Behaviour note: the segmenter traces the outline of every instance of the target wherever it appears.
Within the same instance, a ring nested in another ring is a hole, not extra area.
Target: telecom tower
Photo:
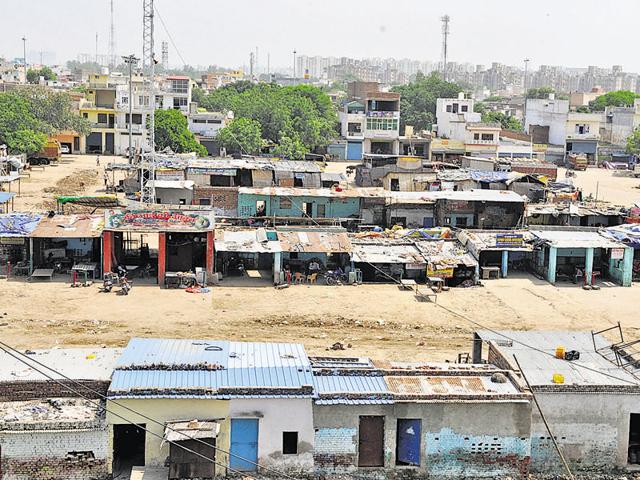
[[[109,44],[109,66],[114,67],[116,63],[116,55],[115,38],[114,15],[114,0],[110,0],[110,21]]]
[[[169,69],[169,65],[168,46],[168,42],[166,41],[162,41],[162,67],[165,72]]]
[[[450,19],[449,15],[445,15],[441,17],[442,27],[442,36],[443,40],[442,47],[442,70],[443,80],[447,80],[447,66],[448,44],[448,37],[450,32],[449,27]]]
[[[148,204],[155,204],[155,188],[153,182],[155,178],[155,71],[154,44],[154,4],[153,0],[143,0],[143,69],[149,76],[149,126],[148,130],[149,148],[149,152],[143,152],[140,168],[141,203]]]

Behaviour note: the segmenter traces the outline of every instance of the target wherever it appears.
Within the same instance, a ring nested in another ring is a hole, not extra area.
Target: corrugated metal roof
[[[503,394],[519,394],[518,390],[511,382],[501,383],[496,383],[491,381],[491,377],[486,375],[470,376],[461,376],[448,375],[444,376],[390,376],[384,377],[392,393],[400,395],[442,395],[449,396],[454,395],[475,396]]]
[[[34,238],[96,238],[101,236],[104,226],[104,215],[56,215],[52,217],[44,217],[33,231],[30,236]]]
[[[426,266],[426,260],[415,245],[411,243],[391,243],[389,242],[381,243],[352,242],[352,261],[359,262],[386,264],[409,264],[424,263]]]
[[[36,350],[27,356],[40,362],[74,380],[99,380],[108,381],[111,377],[117,359],[123,351],[119,348],[66,348],[64,349]],[[0,382],[25,381],[48,381],[49,379],[18,360],[3,352],[0,352]],[[25,359],[25,361],[41,371],[42,367],[35,363]]]
[[[277,234],[281,245],[282,251],[289,252],[329,253],[349,253],[353,250],[347,233],[341,232],[309,231],[283,231],[279,230]]]
[[[472,189],[473,190],[457,191],[450,190],[442,191],[416,192],[388,192],[388,196],[391,204],[406,203],[432,203],[442,199],[457,201],[484,201],[495,202],[518,203],[525,203],[525,198],[513,191],[507,190]]]
[[[350,188],[341,190],[325,188],[307,188],[265,187],[259,188],[253,187],[238,187],[238,194],[250,195],[279,196],[299,197],[297,196],[318,197],[351,198],[371,197],[384,198],[386,194],[382,188],[375,187],[371,188]]]
[[[533,246],[529,242],[534,238],[532,234],[525,230],[484,230],[465,230],[458,233],[458,239],[463,245],[468,246],[466,242],[471,242],[475,247],[475,251],[496,250],[527,251],[533,251]],[[522,235],[523,239],[522,245],[512,247],[496,246],[498,234],[517,234]]]
[[[478,331],[478,335],[485,341],[494,341],[497,349],[517,368],[513,357],[516,357],[531,386],[577,386],[581,387],[600,386],[640,386],[640,382],[623,369],[606,359],[594,350],[593,338],[590,332],[558,331],[499,331],[495,333],[488,331]],[[561,345],[566,351],[575,350],[580,352],[580,359],[572,361],[554,358],[555,351]],[[600,349],[608,347],[610,343],[600,336],[595,335],[596,348]],[[553,373],[563,374],[565,384],[553,384]],[[589,368],[580,368],[578,364]],[[620,380],[607,375],[620,378]]]
[[[215,230],[214,242],[216,251],[225,252],[262,253],[268,253],[281,252],[282,248],[279,241],[275,240],[268,240],[264,229],[222,230],[224,229]]]
[[[345,375],[333,374],[327,375],[314,372],[314,388],[317,396],[315,403],[319,405],[329,405],[344,404],[348,405],[365,404],[390,404],[394,403],[383,376],[379,375]]]
[[[612,239],[605,237],[596,230],[590,231],[582,231],[570,228],[566,229],[559,228],[554,230],[541,230],[537,228],[529,230],[534,236],[548,243],[552,246],[559,248],[623,248],[625,245]]]
[[[13,192],[0,192],[0,203],[5,203],[10,201],[16,194]]]
[[[148,339],[134,338],[130,342],[117,364],[110,390],[112,396],[132,398],[143,397],[170,398],[182,397],[205,398],[265,397],[311,397],[313,382],[310,363],[301,344],[236,342],[201,340]]]

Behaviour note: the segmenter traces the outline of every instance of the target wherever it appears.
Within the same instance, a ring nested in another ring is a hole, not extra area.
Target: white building
[[[186,76],[169,76],[161,82],[160,91],[156,97],[157,108],[166,109],[178,109],[186,115],[189,111],[189,105],[191,101],[192,89],[193,80]]]
[[[566,125],[569,109],[569,101],[555,99],[555,94],[550,94],[548,99],[526,99],[525,126],[525,131],[532,135],[534,144],[541,144],[564,145],[566,133]]]
[[[600,128],[604,121],[604,115],[601,113],[587,113],[569,112],[567,118],[565,136],[565,150],[567,154],[573,153],[586,155],[590,164],[596,164],[597,160],[597,150],[600,137]]]
[[[464,141],[468,138],[466,123],[476,123],[481,121],[481,114],[474,112],[474,107],[475,101],[472,99],[466,99],[463,92],[460,92],[457,99],[451,98],[438,98],[436,106],[436,117],[437,125],[434,125],[434,129],[437,133],[438,137]]]

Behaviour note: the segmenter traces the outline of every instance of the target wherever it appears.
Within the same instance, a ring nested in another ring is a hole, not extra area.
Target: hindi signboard
[[[208,210],[199,211],[179,210],[116,210],[113,209],[105,211],[105,230],[128,231],[159,231],[194,232],[212,230],[214,225],[213,212]]]
[[[515,248],[522,248],[524,240],[522,233],[497,233],[496,236],[496,247]]]
[[[429,264],[427,267],[427,276],[435,278],[452,278],[454,274],[454,266],[442,266]]]

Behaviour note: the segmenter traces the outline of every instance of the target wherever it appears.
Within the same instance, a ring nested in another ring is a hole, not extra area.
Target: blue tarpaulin
[[[12,213],[8,214],[0,215],[0,237],[28,237],[36,228],[43,216],[36,214]]]
[[[469,172],[471,179],[477,182],[487,183],[500,182],[506,182],[509,178],[509,172],[492,171],[488,171],[470,170]]]
[[[640,249],[640,224],[625,224],[608,228],[604,230],[605,235],[621,242],[635,249]]]

